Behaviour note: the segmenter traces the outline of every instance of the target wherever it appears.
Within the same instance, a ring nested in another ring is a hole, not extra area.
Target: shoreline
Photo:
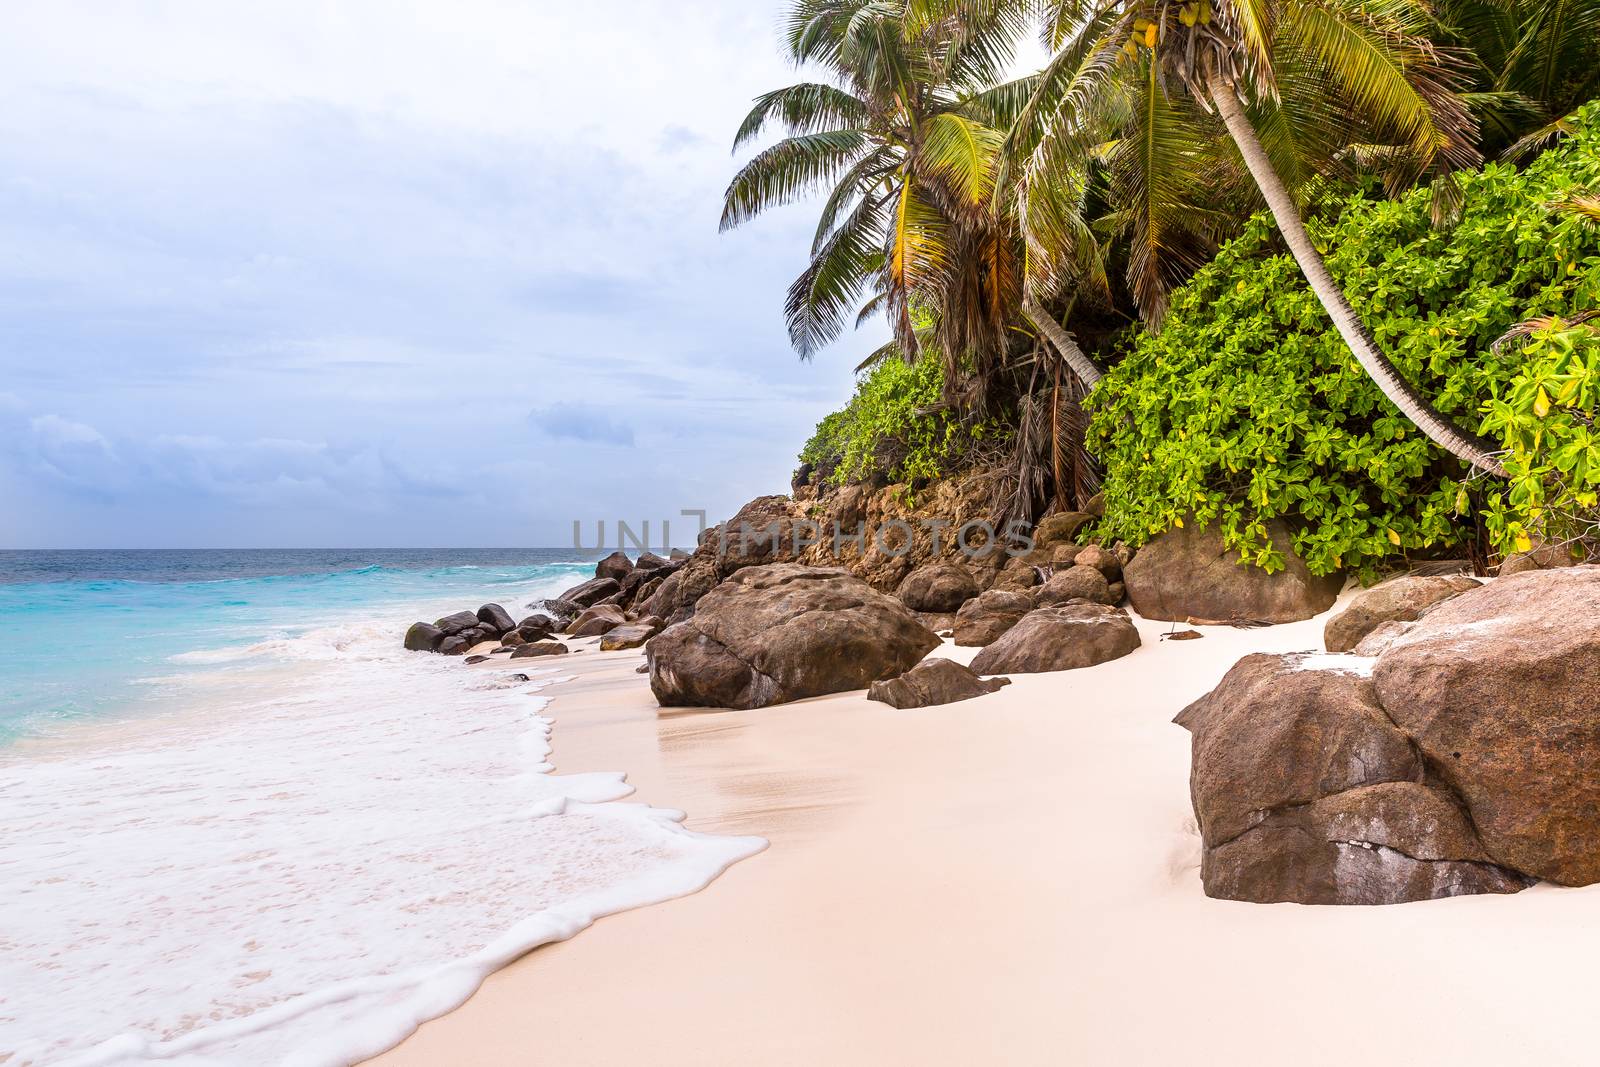
[[[1463,897],[1384,907],[1250,905],[1204,897],[1197,872],[1200,847],[1188,795],[1189,735],[1169,720],[1248,652],[1318,650],[1326,614],[1305,622],[1249,630],[1202,626],[1203,641],[1161,642],[1169,624],[1135,619],[1145,644],[1130,656],[1081,671],[1018,676],[1000,693],[950,705],[898,711],[850,692],[751,711],[657,710],[634,651],[562,657],[573,681],[550,687],[554,763],[561,774],[624,765],[638,801],[686,811],[689,830],[765,836],[772,844],[690,896],[610,916],[574,939],[542,947],[490,976],[471,999],[372,1062],[388,1065],[513,1062],[698,1064],[769,1063],[1347,1063],[1355,1040],[1397,1059],[1578,1063],[1596,1034],[1581,968],[1600,940],[1589,918],[1600,904],[1600,886],[1575,891],[1540,885],[1513,897]],[[979,650],[945,645],[933,653],[966,662]],[[1305,1038],[1334,1025],[1350,1038]]]

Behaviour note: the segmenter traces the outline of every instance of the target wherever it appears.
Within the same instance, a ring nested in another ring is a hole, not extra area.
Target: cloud
[[[531,422],[546,435],[557,440],[566,439],[585,443],[632,447],[635,435],[631,427],[621,424],[599,408],[581,404],[558,404],[532,412],[529,417]]]

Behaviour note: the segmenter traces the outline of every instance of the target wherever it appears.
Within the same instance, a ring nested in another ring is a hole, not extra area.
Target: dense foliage
[[[944,376],[938,360],[925,357],[910,365],[899,359],[881,361],[859,375],[854,395],[843,409],[824,418],[799,455],[802,466],[818,484],[842,485],[852,482],[912,483],[945,475],[968,461],[974,452],[1006,434],[995,421],[966,421],[940,402]]]
[[[1492,530],[1515,540],[1537,502],[1526,489],[1503,493],[1463,479],[1463,472],[1388,403],[1353,360],[1265,217],[1258,216],[1175,296],[1163,331],[1137,335],[1123,361],[1092,395],[1091,445],[1105,465],[1109,533],[1137,544],[1181,521],[1217,522],[1227,543],[1264,568],[1281,567],[1286,547],[1266,540],[1264,520],[1285,516],[1298,531],[1295,546],[1316,574],[1346,568],[1370,579],[1389,556],[1459,545],[1473,536],[1478,517],[1489,514]],[[1600,232],[1581,211],[1562,208],[1600,185],[1600,105],[1589,105],[1572,121],[1573,134],[1522,171],[1501,162],[1462,177],[1462,214],[1449,229],[1433,227],[1430,191],[1421,188],[1394,202],[1355,194],[1310,222],[1311,233],[1336,279],[1406,378],[1444,413],[1474,423],[1488,402],[1515,389],[1524,361],[1515,347],[1493,352],[1492,342],[1520,320],[1600,307]],[[1527,427],[1492,416],[1485,428],[1513,438]]]
[[[1490,493],[1486,523],[1501,552],[1528,551],[1537,542],[1569,550],[1574,555],[1593,555],[1600,546],[1600,434],[1595,421],[1600,408],[1600,330],[1555,319],[1534,328],[1520,356],[1521,369],[1499,396],[1487,405],[1483,428],[1507,445],[1505,465],[1510,476],[1506,490]]]

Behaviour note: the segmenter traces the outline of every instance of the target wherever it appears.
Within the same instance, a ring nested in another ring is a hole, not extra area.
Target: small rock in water
[[[487,655],[470,655],[464,660],[465,664],[472,665],[489,661]]]
[[[543,640],[526,643],[515,648],[511,655],[512,659],[537,657],[541,656],[566,654],[570,651],[565,645],[558,641],[552,640]]]
[[[464,655],[470,646],[469,642],[461,636],[448,636],[442,641],[438,648],[438,652],[445,655]]]

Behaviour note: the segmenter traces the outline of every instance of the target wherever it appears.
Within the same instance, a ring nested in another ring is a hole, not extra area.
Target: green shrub
[[[816,481],[840,485],[881,477],[890,482],[906,483],[939,477],[960,467],[980,444],[1004,433],[995,421],[967,422],[940,404],[944,377],[938,360],[926,354],[913,365],[892,357],[859,374],[855,393],[844,409],[824,417],[798,457],[802,465],[809,465]]]
[[[1506,489],[1488,494],[1487,527],[1500,552],[1528,551],[1536,542],[1576,545],[1587,554],[1600,546],[1600,436],[1595,417],[1600,407],[1600,330],[1557,320],[1534,330],[1522,352],[1522,368],[1499,397],[1487,404],[1481,432],[1491,433],[1507,447],[1503,461],[1510,479]]]
[[[1264,520],[1284,516],[1297,531],[1294,546],[1315,574],[1347,569],[1370,581],[1388,556],[1462,544],[1488,506],[1484,482],[1463,483],[1463,471],[1392,407],[1357,365],[1263,214],[1177,293],[1162,332],[1139,335],[1125,347],[1125,357],[1092,394],[1091,446],[1104,464],[1107,518],[1101,530],[1136,545],[1184,520],[1219,524],[1226,543],[1269,571],[1282,566],[1285,547],[1267,541]],[[1354,195],[1307,224],[1335,277],[1401,373],[1444,413],[1472,426],[1483,406],[1522,370],[1520,353],[1493,354],[1490,345],[1508,326],[1531,317],[1600,306],[1600,232],[1548,206],[1580,189],[1600,186],[1600,106],[1590,105],[1577,116],[1574,134],[1522,170],[1500,163],[1463,177],[1463,214],[1448,230],[1433,228],[1426,189],[1392,202]]]

